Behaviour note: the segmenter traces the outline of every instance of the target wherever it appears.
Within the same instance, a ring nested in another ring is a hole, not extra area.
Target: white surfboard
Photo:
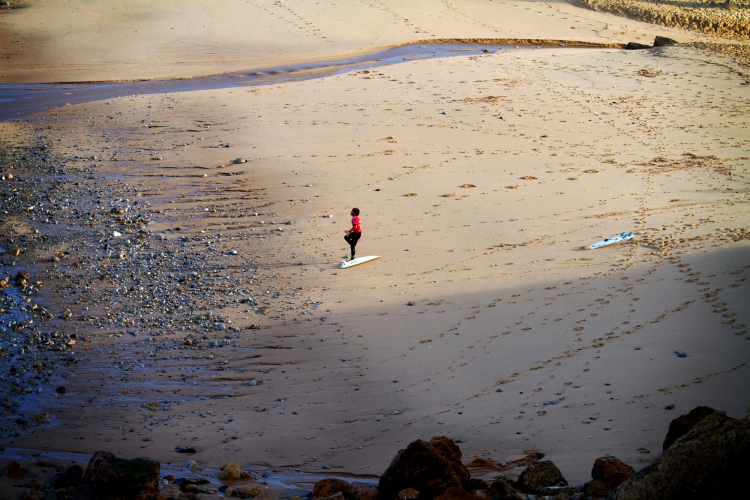
[[[597,242],[589,246],[590,249],[594,249],[599,248],[616,243],[628,240],[634,237],[632,232],[627,233],[623,232],[620,235]]]
[[[378,258],[381,256],[367,256],[363,257],[359,257],[352,260],[347,261],[343,261],[341,265],[341,269],[344,269],[350,267],[370,261]]]

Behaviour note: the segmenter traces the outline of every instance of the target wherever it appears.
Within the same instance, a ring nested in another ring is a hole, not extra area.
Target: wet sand
[[[148,456],[176,466],[190,458],[211,470],[233,459],[248,469],[281,468],[378,476],[396,452],[414,439],[442,435],[458,440],[465,457],[510,461],[533,449],[545,453],[573,485],[587,481],[594,459],[609,453],[638,469],[658,456],[670,420],[700,404],[740,417],[748,410],[749,247],[747,70],[727,56],[684,46],[642,51],[557,47],[408,62],[299,82],[159,95],[132,95],[57,109],[29,119],[30,130],[3,123],[4,136],[44,134],[66,181],[37,218],[20,212],[16,232],[33,241],[35,228],[51,242],[31,244],[3,273],[30,266],[55,293],[38,296],[53,317],[46,327],[75,338],[76,364],[58,364],[45,382],[4,410],[4,423],[43,412],[49,417],[3,440],[12,449],[91,453],[102,448],[124,456]],[[432,11],[426,2],[410,8],[398,3],[386,11],[398,29],[379,31],[373,42],[386,45],[425,35],[502,36],[600,41],[649,43],[657,33],[685,42],[708,40],[694,33],[658,27],[560,4],[503,4],[513,23],[487,23],[489,6]],[[294,18],[304,36],[346,55],[373,46],[317,26],[333,22],[309,10],[288,14],[264,4],[287,24]],[[343,239],[351,206],[361,207],[364,233],[357,252],[382,258],[352,269],[337,269],[348,250]],[[111,70],[86,63],[47,81],[107,79]],[[634,231],[632,242],[589,251],[581,248],[624,231]],[[268,51],[277,64],[319,57],[310,45],[304,52]],[[175,446],[194,446],[199,452],[189,457],[175,453]],[[262,68],[264,59],[251,57],[239,69]],[[42,78],[41,68],[16,78]],[[156,76],[146,64],[143,77]],[[185,70],[168,64],[166,73]]]

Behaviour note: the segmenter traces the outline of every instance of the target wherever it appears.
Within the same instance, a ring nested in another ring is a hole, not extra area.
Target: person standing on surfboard
[[[355,257],[355,248],[359,239],[360,239],[362,231],[360,219],[359,217],[360,211],[358,208],[353,208],[351,212],[352,220],[351,218],[352,227],[345,232],[345,239],[350,246],[351,250],[351,259],[353,260]]]

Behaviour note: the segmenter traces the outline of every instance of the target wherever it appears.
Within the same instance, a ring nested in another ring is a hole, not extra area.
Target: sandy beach
[[[232,459],[250,471],[294,471],[376,478],[408,442],[443,434],[459,442],[466,464],[477,458],[509,463],[534,449],[555,463],[572,485],[588,481],[594,460],[609,453],[638,469],[657,458],[670,420],[702,404],[742,418],[750,407],[750,335],[750,98],[746,40],[639,21],[562,2],[419,1],[285,2],[93,2],[53,0],[0,11],[1,84],[124,81],[190,77],[339,60],[411,42],[456,39],[540,40],[451,57],[427,57],[289,81],[268,71],[271,83],[198,91],[124,95],[51,109],[0,124],[3,149],[39,144],[56,185],[32,202],[12,197],[42,175],[1,164],[3,197],[20,210],[3,220],[1,279],[28,268],[40,290],[27,294],[36,326],[5,330],[2,346],[0,467],[14,458],[33,464],[37,453],[66,464],[69,452],[89,455],[98,450],[157,459],[165,470],[181,471],[193,459],[207,476]],[[343,239],[352,206],[360,207],[364,233],[356,253],[381,257],[358,267],[338,269],[349,250]],[[22,369],[24,336],[48,336],[55,351],[35,369]],[[660,35],[681,44],[648,50],[576,47],[574,42],[623,46],[631,41],[650,45]],[[630,231],[632,240],[589,251],[587,245]],[[475,471],[476,475],[518,474],[499,466]],[[748,3],[737,3],[732,12],[747,15]],[[189,457],[175,452],[178,446],[196,448]]]

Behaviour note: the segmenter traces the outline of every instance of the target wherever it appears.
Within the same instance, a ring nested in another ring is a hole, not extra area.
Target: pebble
[[[48,231],[31,231],[14,239],[20,251],[10,259],[13,248],[6,249],[5,268],[7,273],[28,267],[31,276],[23,283],[0,277],[0,317],[0,355],[11,361],[0,371],[0,391],[11,405],[23,407],[23,398],[46,391],[58,396],[67,393],[62,386],[45,386],[59,372],[69,372],[78,361],[77,350],[89,342],[87,331],[113,331],[102,338],[115,362],[108,365],[108,376],[127,381],[136,368],[142,375],[150,371],[161,379],[153,359],[215,359],[212,351],[235,348],[244,340],[228,314],[253,314],[262,307],[267,321],[311,313],[321,304],[302,297],[305,290],[284,290],[278,270],[269,266],[228,269],[228,259],[245,251],[231,243],[238,233],[229,221],[227,231],[199,231],[168,210],[155,211],[137,188],[121,182],[101,182],[92,176],[91,155],[54,156],[43,144],[29,147],[0,147],[0,164],[15,174],[5,176],[2,186],[13,183],[14,196],[0,196],[0,211],[10,224],[32,227],[46,220],[56,224]],[[75,308],[50,312],[45,304],[36,303],[39,290],[55,291],[53,279],[77,291]],[[275,227],[254,225],[239,236],[263,236],[278,232]],[[0,435],[14,435],[22,425],[12,420],[0,421]],[[35,264],[26,249],[48,251],[49,258]],[[197,216],[221,219],[221,205]],[[171,229],[151,232],[152,217]],[[65,335],[55,317],[68,322],[64,330],[78,332]],[[256,216],[273,219],[273,213],[249,212]],[[101,315],[100,304],[117,304]],[[32,415],[19,416],[19,421],[32,422]],[[73,177],[81,182],[54,182]],[[262,384],[259,378],[247,383],[252,386]],[[154,410],[166,410],[168,406],[157,405]],[[120,342],[126,332],[129,342]]]

